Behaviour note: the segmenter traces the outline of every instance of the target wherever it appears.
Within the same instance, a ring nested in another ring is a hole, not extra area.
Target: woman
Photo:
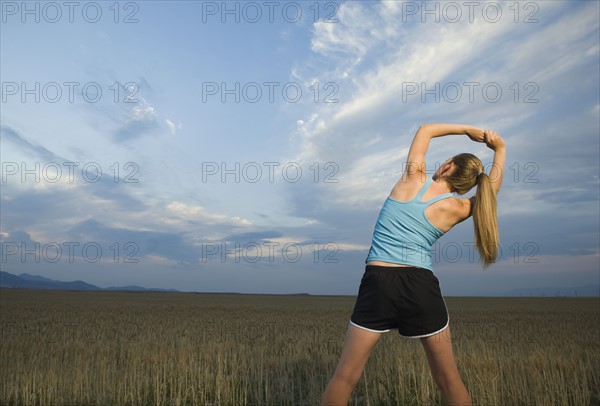
[[[419,127],[409,150],[406,169],[386,200],[376,223],[371,247],[346,336],[341,358],[321,400],[322,405],[347,405],[352,391],[359,380],[370,353],[381,334],[397,328],[401,336],[420,339],[426,354],[432,375],[446,404],[461,405],[471,404],[471,400],[458,372],[451,344],[449,322],[446,306],[439,287],[439,282],[432,272],[431,249],[436,240],[457,224],[473,215],[476,245],[485,267],[493,263],[497,257],[498,237],[496,213],[496,196],[501,186],[505,157],[505,143],[496,132],[465,125],[441,124],[427,124]],[[460,154],[447,160],[429,180],[426,175],[425,156],[431,138],[463,133],[476,142],[483,142],[494,151],[493,164],[489,174],[484,173],[484,166],[478,158],[468,153]],[[469,199],[455,198],[452,193],[465,194],[477,185],[476,194]]]

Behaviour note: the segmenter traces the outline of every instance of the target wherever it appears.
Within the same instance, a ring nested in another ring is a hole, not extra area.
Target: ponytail
[[[497,217],[497,202],[496,193],[493,188],[491,179],[484,171],[477,176],[477,188],[473,212],[473,217],[475,240],[478,251],[485,268],[495,261],[498,254],[499,239]]]
[[[484,264],[484,268],[495,262],[498,254],[499,242],[497,216],[497,202],[496,193],[493,187],[493,180],[485,173],[483,164],[475,155],[468,153],[462,153],[452,157],[452,162],[458,167],[455,171],[443,177],[453,192],[463,195],[470,191],[473,187],[477,186],[474,205],[472,210],[475,238],[475,242],[481,259]]]

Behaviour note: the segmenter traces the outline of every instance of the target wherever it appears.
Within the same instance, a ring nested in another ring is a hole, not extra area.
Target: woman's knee
[[[362,371],[342,369],[335,371],[333,378],[353,388],[359,382],[362,375]]]
[[[440,388],[449,389],[459,386],[463,386],[463,382],[458,372],[459,371],[447,370],[438,371],[432,371],[432,374],[436,383]]]

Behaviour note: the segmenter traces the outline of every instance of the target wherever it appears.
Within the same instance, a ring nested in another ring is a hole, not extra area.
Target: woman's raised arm
[[[484,142],[484,131],[477,127],[459,124],[424,124],[419,127],[413,139],[408,155],[405,176],[412,175],[419,173],[426,173],[425,156],[431,139],[435,137],[444,136],[454,134],[461,134],[469,136],[470,139],[477,142]]]
[[[484,141],[488,147],[494,151],[494,155],[492,167],[488,175],[493,185],[495,192],[498,193],[502,183],[505,161],[506,153],[506,149],[504,141],[500,135],[493,131],[486,130]]]

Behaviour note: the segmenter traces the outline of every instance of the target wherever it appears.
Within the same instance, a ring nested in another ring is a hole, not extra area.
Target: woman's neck
[[[436,178],[435,174],[432,178],[434,182],[433,183],[434,186],[436,191],[438,191],[442,193],[451,193],[452,191],[449,185],[445,179],[444,177],[437,176]]]

